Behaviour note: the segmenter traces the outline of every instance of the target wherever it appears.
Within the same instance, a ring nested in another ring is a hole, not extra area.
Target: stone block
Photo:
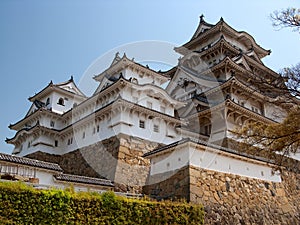
[[[282,188],[278,188],[276,191],[277,196],[281,197],[284,196],[285,196],[285,190]]]

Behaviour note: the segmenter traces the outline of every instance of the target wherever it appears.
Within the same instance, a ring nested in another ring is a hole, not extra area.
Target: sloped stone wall
[[[118,137],[114,137],[60,156],[39,152],[30,155],[26,157],[57,163],[68,173],[109,179],[115,182],[115,190],[134,193],[143,193],[158,199],[184,199],[196,203],[200,203],[204,205],[206,213],[205,220],[205,224],[264,224],[268,225],[279,224],[300,224],[300,176],[299,172],[282,172],[282,183],[277,183],[206,170],[190,166],[184,167],[178,170],[151,176],[150,171],[150,164],[149,160],[142,157],[143,154],[159,146],[158,143],[150,142],[124,135]]]
[[[159,174],[153,175],[149,175],[147,180],[147,184],[143,188],[143,193],[157,200],[166,199],[178,200],[183,199],[189,201],[189,180],[190,182],[189,173],[189,167],[187,166],[178,170]]]
[[[206,212],[206,224],[263,224],[267,225],[278,224],[300,224],[300,209],[299,205],[300,199],[300,184],[299,175],[285,171],[282,176],[283,180],[281,183],[270,182],[256,179],[227,174],[190,167],[190,201],[203,204]]]
[[[271,182],[229,174],[206,170],[189,166],[187,166],[179,170],[156,175],[148,179],[153,183],[146,185],[143,189],[144,193],[156,199],[179,199],[184,198],[194,203],[200,203],[204,205],[206,214],[205,219],[205,224],[217,224],[221,225],[226,224],[236,225],[243,224],[257,224],[261,225],[286,224],[300,224],[300,178],[299,174],[288,172],[284,172],[282,176],[283,180],[281,183]]]
[[[150,167],[150,161],[142,157],[143,154],[159,146],[158,143],[146,141],[135,137],[124,135],[120,135],[102,141],[92,145],[87,146],[65,154],[61,155],[50,154],[42,152],[37,152],[26,156],[26,157],[59,164],[66,173],[92,177],[103,178],[109,179],[115,183],[115,190],[118,191],[134,193],[142,193],[142,188],[145,184],[147,179]]]
[[[82,176],[86,176],[100,178],[104,178],[104,177],[97,173],[86,161],[79,150],[76,150],[71,152],[64,155],[56,155],[43,152],[39,151],[25,156],[25,157],[38,160],[55,163],[59,164],[65,173],[69,174],[73,174]]]

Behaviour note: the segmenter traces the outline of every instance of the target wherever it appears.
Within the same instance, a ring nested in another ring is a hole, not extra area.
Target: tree
[[[280,11],[274,11],[272,15],[271,13],[271,18],[273,22],[273,26],[275,27],[282,28],[288,27],[292,28],[296,31],[299,31],[300,29],[300,9],[292,8],[288,8]]]
[[[285,68],[280,71],[278,77],[258,77],[249,81],[265,93],[270,93],[272,101],[275,105],[278,105],[284,109],[286,113],[285,118],[279,123],[272,123],[268,124],[264,123],[247,123],[242,128],[237,131],[237,136],[243,140],[242,146],[248,153],[265,157],[274,160],[277,165],[283,165],[291,167],[290,160],[287,160],[286,156],[291,156],[300,150],[300,63],[289,68]],[[271,16],[273,22],[273,26],[282,28],[285,27],[291,27],[296,31],[300,31],[300,9],[288,8],[281,11],[275,11]]]

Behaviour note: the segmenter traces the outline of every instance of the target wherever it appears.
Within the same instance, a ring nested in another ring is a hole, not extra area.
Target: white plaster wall
[[[273,104],[269,103],[265,103],[265,116],[273,120],[278,122],[282,121],[285,116],[286,116],[286,112],[278,106],[276,106]]]
[[[52,105],[51,103],[52,109],[52,111],[57,113],[61,114],[68,111],[72,108],[73,108],[74,99],[72,97],[59,93],[53,92],[52,95],[51,100],[52,98]],[[63,98],[64,100],[64,106],[57,104],[60,98]]]
[[[277,182],[281,181],[280,175],[272,175],[272,168],[266,165],[262,165],[257,163],[242,161],[229,156],[223,155],[219,155],[215,152],[204,150],[195,149],[195,148],[191,146],[185,145],[184,148],[177,147],[173,152],[165,155],[161,155],[151,159],[151,175],[173,171],[181,168],[186,165],[191,165],[196,167],[220,172],[233,174],[248,177]]]
[[[160,155],[156,157],[151,159],[151,166],[150,175],[153,175],[162,173],[176,170],[181,168],[189,164],[189,150],[188,152],[186,148],[179,148],[174,151],[163,155]]]
[[[280,175],[272,175],[272,169],[271,167],[244,161],[227,156],[221,155],[216,154],[216,152],[206,151],[202,151],[191,148],[189,149],[190,155],[190,164],[197,167],[216,171],[225,173],[229,173],[247,177],[255,178],[265,180],[276,182],[280,182],[281,180]]]
[[[51,171],[36,170],[36,177],[39,178],[39,184],[45,185],[49,185],[53,186],[56,184],[53,181],[53,177],[54,173],[49,172]]]
[[[39,142],[45,143],[51,145],[55,146],[54,145],[54,143],[55,139],[53,137],[45,136],[47,135],[42,135],[38,137],[33,143],[33,145],[36,143],[41,143]]]
[[[65,189],[70,187],[71,186],[73,187],[75,191],[93,191],[93,190],[97,191],[104,190],[104,189],[100,187],[96,187],[92,185],[84,185],[76,183],[68,182],[64,182],[58,181],[52,176],[56,173],[49,172],[51,171],[37,170],[36,173],[36,177],[39,178],[39,184],[34,186],[40,187],[38,186],[40,185],[41,189],[45,184],[45,186],[53,187],[60,189]]]
[[[16,155],[21,156],[25,156],[29,154],[34,153],[38,151],[41,151],[52,154],[55,153],[55,154],[57,153],[53,151],[53,147],[51,147],[43,145],[38,145],[36,146],[32,146],[28,149],[23,147],[23,150],[18,154]],[[26,144],[27,146],[27,143]]]
[[[122,97],[123,98],[128,101],[130,101],[134,103],[136,103],[144,107],[148,108],[148,106],[147,102],[151,102],[152,104],[152,109],[159,112],[172,116],[174,116],[174,107],[170,104],[166,104],[161,102],[161,98],[160,100],[152,97],[148,95],[144,92],[137,91],[133,89],[123,89],[120,93]],[[165,112],[162,112],[161,106],[165,107]]]
[[[64,154],[82,147],[90,145],[119,134],[124,134],[129,135],[151,141],[167,144],[177,141],[181,139],[181,135],[177,133],[175,127],[170,125],[167,126],[166,122],[158,118],[149,119],[144,116],[137,113],[130,114],[126,111],[114,115],[111,119],[107,119],[103,120],[98,123],[86,125],[83,129],[76,130],[73,136],[73,143],[70,145],[67,144],[68,140],[71,136],[66,136],[62,142],[59,141],[59,147],[51,150],[49,149],[44,149],[47,151],[53,152],[53,150],[55,154]],[[145,128],[140,128],[139,123],[140,119],[145,120]],[[154,124],[159,125],[159,132],[154,132],[153,128]],[[100,128],[98,133],[96,128],[98,124]],[[83,132],[85,132],[85,138],[83,138]],[[172,134],[176,137],[168,137]],[[95,134],[93,132],[95,126]]]

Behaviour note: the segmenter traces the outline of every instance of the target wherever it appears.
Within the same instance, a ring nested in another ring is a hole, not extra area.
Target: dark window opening
[[[59,98],[57,105],[58,104],[64,106],[64,99],[63,98]]]

